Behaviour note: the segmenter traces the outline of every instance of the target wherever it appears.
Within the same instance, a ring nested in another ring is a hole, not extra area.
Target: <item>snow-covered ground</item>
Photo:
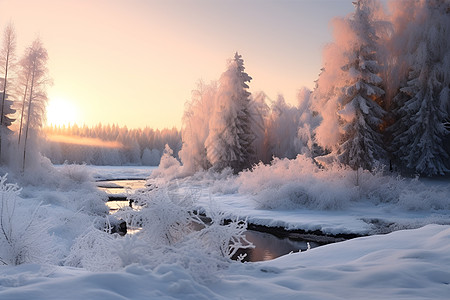
[[[422,200],[432,202],[438,208],[408,209],[401,205],[373,201],[376,190],[371,190],[369,200],[362,201],[350,200],[341,206],[330,209],[314,209],[310,206],[298,205],[281,209],[270,209],[261,204],[270,193],[263,190],[273,190],[281,198],[290,191],[277,182],[277,187],[258,184],[261,190],[252,192],[248,178],[245,185],[228,176],[212,181],[205,174],[192,180],[173,179],[169,191],[191,195],[200,209],[221,211],[230,216],[248,217],[249,222],[271,226],[280,226],[290,229],[320,229],[327,233],[373,233],[377,231],[397,231],[387,234],[364,237],[319,247],[300,253],[294,253],[269,261],[253,263],[229,262],[211,270],[206,265],[211,262],[198,255],[195,249],[183,248],[186,256],[176,261],[158,258],[151,263],[139,263],[135,256],[130,258],[131,263],[96,271],[73,267],[66,263],[53,264],[46,262],[28,263],[17,266],[7,265],[0,266],[0,299],[223,299],[447,299],[450,294],[450,214],[445,203],[450,201],[449,182],[426,182],[424,186],[428,196]],[[74,245],[63,241],[65,236],[74,237],[83,233],[80,223],[88,221],[87,207],[76,203],[76,194],[73,188],[68,188],[61,184],[47,189],[35,186],[28,186],[24,189],[22,197],[33,204],[41,202],[47,215],[56,215],[67,224],[51,230],[54,238],[66,247],[72,247],[69,256],[76,261],[73,251]],[[149,168],[119,167],[90,168],[95,179],[140,178],[148,176]],[[184,260],[204,264],[205,270],[213,273],[205,279],[183,265]],[[86,175],[77,167],[72,173],[70,169],[66,168],[63,173],[75,178]],[[80,199],[85,199],[93,190],[83,185],[75,186],[81,189]],[[102,235],[92,237],[89,243],[107,242]],[[109,252],[95,254],[97,259],[116,254],[113,249]],[[416,190],[399,191],[390,185],[392,191],[408,195]],[[129,242],[136,242],[136,249],[142,245],[130,238]],[[78,212],[73,216],[69,215],[68,210]],[[299,172],[296,176],[305,180]]]
[[[145,179],[150,176],[151,172],[158,167],[144,166],[102,166],[86,165],[86,167],[93,175],[96,180],[133,179]]]
[[[133,299],[292,299],[447,299],[450,294],[450,226],[436,225],[429,225],[419,229],[399,231],[386,235],[366,237],[320,247],[304,252],[287,255],[271,261],[255,263],[231,263],[228,268],[220,272],[213,282],[205,283],[197,282],[185,269],[175,264],[165,264],[152,269],[136,264],[115,272],[93,272],[74,268],[31,264],[14,267],[6,266],[0,267],[0,299],[94,299],[98,300]]]

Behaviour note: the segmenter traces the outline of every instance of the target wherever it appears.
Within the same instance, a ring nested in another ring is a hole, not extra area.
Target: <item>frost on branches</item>
[[[0,265],[18,265],[26,263],[49,263],[55,260],[57,253],[53,237],[48,232],[50,225],[47,219],[44,219],[39,216],[40,205],[31,210],[26,205],[22,205],[23,200],[19,195],[21,189],[15,184],[6,183],[7,175],[5,175],[0,178]]]
[[[448,38],[450,34],[450,26],[449,5],[443,2],[425,1],[418,6],[415,19],[409,25],[412,33],[407,44],[405,56],[410,67],[406,83],[400,89],[394,100],[396,122],[389,128],[392,135],[391,149],[398,165],[402,168],[414,173],[430,176],[439,174],[443,175],[450,170],[449,153],[445,146],[448,141],[449,132],[444,125],[449,119],[450,105],[449,101],[450,77],[450,43]]]
[[[229,62],[228,68],[221,76],[217,93],[216,104],[216,109],[209,123],[209,135],[205,142],[208,160],[215,169],[220,170],[230,166],[236,173],[246,168],[250,167],[253,160],[254,152],[252,145],[255,137],[251,130],[251,126],[250,93],[247,91],[248,87],[247,83],[252,79],[244,70],[243,60],[240,55],[236,53],[233,60]]]
[[[331,110],[332,114],[327,114],[327,109],[323,113],[323,123],[318,129],[320,139],[322,127],[334,122],[340,130],[334,132],[339,136],[333,138],[336,142],[332,149],[339,161],[355,169],[361,168],[372,169],[377,162],[385,157],[380,129],[385,112],[380,105],[385,92],[382,87],[382,80],[379,74],[383,68],[378,61],[378,55],[379,47],[378,43],[377,28],[382,25],[373,18],[371,2],[367,1],[359,1],[355,3],[356,11],[350,18],[346,19],[342,25],[345,31],[353,37],[351,40],[340,40],[336,42],[343,44],[334,46],[344,50],[342,54],[341,71],[342,80],[339,87],[329,100],[336,108]],[[322,143],[323,147],[327,147],[326,143]]]

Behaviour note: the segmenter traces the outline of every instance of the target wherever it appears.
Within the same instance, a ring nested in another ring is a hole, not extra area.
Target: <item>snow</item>
[[[315,248],[299,253],[292,253],[270,261],[252,263],[226,262],[217,267],[207,266],[213,262],[200,254],[202,249],[182,248],[184,257],[166,253],[167,257],[154,257],[152,263],[140,263],[138,248],[144,246],[131,237],[118,238],[124,243],[138,243],[122,247],[130,252],[119,254],[129,259],[129,264],[111,266],[110,270],[103,269],[95,271],[67,265],[67,261],[59,264],[39,263],[26,263],[18,266],[0,265],[0,299],[223,299],[447,299],[450,292],[450,212],[447,208],[433,209],[419,206],[412,210],[400,205],[375,201],[350,201],[348,205],[332,209],[315,209],[300,206],[287,209],[262,209],[257,199],[259,194],[251,191],[252,183],[248,182],[247,189],[243,190],[236,178],[227,173],[211,175],[207,173],[194,175],[190,180],[180,178],[173,180],[170,192],[189,193],[194,195],[195,205],[200,209],[220,211],[229,216],[247,217],[248,222],[271,226],[280,226],[289,229],[321,230],[327,233],[374,233],[378,230],[397,230],[391,233],[358,238]],[[66,253],[73,245],[75,237],[81,237],[80,241],[88,244],[92,242],[108,244],[108,240],[117,241],[112,235],[92,235],[88,240],[81,224],[93,219],[85,214],[89,208],[75,204],[76,195],[75,188],[86,194],[92,192],[86,184],[80,183],[69,188],[28,186],[23,191],[31,208],[44,199],[42,215],[55,215],[62,220],[66,218],[66,223],[52,229],[54,239],[63,245],[61,250]],[[138,178],[147,177],[153,169],[140,167],[83,167],[73,168],[61,166],[56,169],[75,178],[86,176],[81,169],[88,168],[96,179]],[[450,184],[448,180],[437,180],[427,179],[414,183],[432,198],[442,195],[441,202],[448,202]],[[254,179],[255,186],[268,172],[272,174],[273,184],[279,184],[278,189],[271,185],[263,185],[260,189],[272,189],[276,192],[283,191],[281,183],[277,183],[275,177],[282,166],[276,166],[269,169],[261,169]],[[292,184],[293,177],[286,170],[294,165],[284,164],[284,182]],[[191,264],[201,262],[197,269],[185,268],[184,263]],[[116,257],[118,249],[110,249],[104,253]],[[93,258],[107,262],[108,256],[99,254]],[[211,272],[206,279],[195,273],[205,271]],[[305,184],[318,184],[317,178],[312,175],[312,179]],[[375,177],[370,179],[378,185],[384,181]],[[407,183],[400,183],[402,188],[411,188]],[[296,173],[303,180],[302,174],[297,168]],[[116,260],[112,257],[109,263],[114,264]],[[386,227],[376,227],[380,225],[391,224]],[[70,211],[77,211],[74,217]]]
[[[120,166],[104,166],[86,165],[85,167],[92,173],[95,180],[100,181],[112,180],[117,179],[115,180],[134,179],[144,179],[150,176],[151,172],[158,167],[144,166],[130,166],[126,167]]]
[[[419,229],[398,231],[387,235],[365,237],[320,247],[304,252],[290,254],[271,261],[255,263],[232,263],[213,283],[198,283],[181,266],[170,264],[161,265],[153,270],[137,265],[131,265],[118,272],[92,272],[75,268],[31,264],[14,267],[0,267],[0,299],[10,299],[88,299],[241,299],[389,299],[447,299],[450,292],[450,273],[448,269],[450,262],[450,226],[436,225],[429,225]]]

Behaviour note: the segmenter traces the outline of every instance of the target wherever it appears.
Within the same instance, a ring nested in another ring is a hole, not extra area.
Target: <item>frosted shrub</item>
[[[241,185],[239,191],[245,193],[249,193],[253,194],[255,199],[258,203],[260,208],[271,209],[292,209],[300,207],[306,207],[316,209],[338,209],[347,206],[349,202],[357,197],[357,191],[354,185],[352,185],[344,180],[346,173],[341,170],[327,171],[320,169],[312,160],[300,154],[295,160],[281,159],[275,158],[270,166],[260,164],[251,171],[242,173],[238,179]]]
[[[170,193],[166,190],[157,190],[142,195],[137,202],[145,206],[134,219],[142,223],[142,234],[154,245],[167,245],[172,246],[183,243],[189,239],[194,239],[208,248],[209,254],[215,251],[220,257],[231,258],[238,248],[244,248],[251,244],[245,239],[244,232],[247,225],[246,221],[236,219],[228,224],[224,224],[224,215],[218,213],[213,211],[206,215],[211,219],[209,224],[205,223],[198,215],[193,212],[195,192],[179,194],[175,193]]]
[[[66,163],[64,163],[60,170],[61,174],[74,182],[77,183],[93,182],[94,180],[92,173],[89,171],[85,164],[81,165],[74,164],[70,164]]]
[[[143,229],[136,235],[118,239],[116,248],[121,254],[113,254],[117,257],[120,257],[121,265],[125,266],[134,263],[141,263],[153,268],[163,264],[177,264],[188,270],[192,276],[198,280],[205,281],[213,279],[218,270],[227,267],[231,258],[238,249],[252,247],[251,243],[246,240],[244,233],[247,226],[246,221],[235,220],[225,224],[223,214],[213,213],[207,215],[211,218],[211,222],[204,222],[194,211],[194,201],[197,195],[195,191],[182,192],[163,189],[158,189],[134,195],[135,203],[143,206],[139,211],[127,210],[118,212],[118,216],[126,220],[132,226],[138,226]],[[129,256],[122,253],[129,253]]]
[[[94,183],[94,179],[91,171],[84,165],[65,164],[61,167],[57,168],[50,166],[47,174],[43,174],[43,171],[39,174],[41,187],[47,187],[43,194],[43,204],[53,204],[67,208],[75,212],[83,212],[90,215],[104,215],[108,214],[109,210],[105,203],[106,199],[106,195],[98,190]],[[23,195],[32,198],[36,196],[36,189],[29,189],[25,185]]]
[[[371,172],[362,169],[356,170],[337,164],[330,164],[324,169],[319,168],[312,160],[300,154],[295,160],[281,159],[274,159],[271,165],[258,165],[251,171],[244,172],[236,179],[240,185],[239,192],[251,194],[257,203],[259,208],[266,209],[288,209],[305,208],[322,210],[335,209],[342,209],[350,206],[356,202],[368,201],[374,204],[387,203],[395,204],[404,209],[409,210],[449,209],[448,199],[449,187],[437,187],[427,186],[417,180],[409,181],[400,177],[395,177],[391,175],[386,175],[382,167],[378,167]]]
[[[183,177],[183,169],[179,161],[173,156],[173,151],[167,144],[166,146],[158,168],[152,172],[150,178],[157,183],[161,181],[164,183],[165,182],[172,180],[176,178]]]
[[[65,262],[66,265],[75,267],[84,268],[93,271],[110,271],[119,269],[121,266],[119,257],[115,253],[116,237],[106,232],[97,229],[93,227],[89,227],[86,232],[78,237],[70,250],[70,254],[66,257]]]
[[[450,203],[449,199],[450,191],[450,185],[442,186],[427,186],[419,181],[417,177],[406,184],[405,183],[406,188],[402,189],[399,194],[398,205],[408,210],[418,211],[423,210],[450,210]]]
[[[39,205],[33,209],[20,205],[22,200],[19,196],[20,188],[15,184],[6,183],[6,175],[0,178],[0,192],[1,196],[0,209],[0,264],[9,265],[17,265],[25,263],[46,263],[55,262],[57,255],[57,249],[52,237],[48,232],[50,228],[50,221],[40,216],[40,207]]]
[[[236,219],[225,224],[224,223],[224,214],[213,210],[208,215],[211,219],[211,223],[203,229],[198,232],[198,238],[203,248],[210,252],[214,253],[219,256],[231,259],[236,253],[240,249],[254,248],[253,244],[246,239],[245,234],[247,227],[247,221]]]
[[[173,194],[169,194],[169,191],[164,189],[157,189],[140,195],[135,200],[136,204],[144,206],[133,219],[131,225],[142,227],[145,238],[155,245],[173,245],[193,231],[193,226],[202,222],[196,216],[191,213],[192,203],[192,199],[187,195],[180,196]]]

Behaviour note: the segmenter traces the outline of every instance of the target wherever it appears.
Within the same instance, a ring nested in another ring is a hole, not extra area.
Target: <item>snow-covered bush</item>
[[[201,230],[198,233],[200,242],[203,249],[207,249],[208,252],[220,257],[232,258],[237,252],[240,249],[252,248],[253,246],[245,237],[245,232],[247,228],[247,222],[236,218],[227,224],[224,223],[225,215],[216,209],[208,211],[207,215],[211,218],[211,222]]]
[[[270,165],[259,164],[250,172],[243,172],[237,179],[240,183],[239,191],[242,193],[249,193],[253,195],[260,208],[269,209],[292,209],[302,207],[307,207],[317,209],[338,209],[347,205],[350,200],[355,198],[357,194],[357,189],[348,182],[343,185],[344,181],[336,182],[337,177],[343,177],[345,173],[339,172],[335,173],[335,180],[328,182],[326,178],[328,174],[317,167],[311,159],[301,155],[294,160],[275,158]]]
[[[76,239],[70,250],[70,254],[65,258],[65,265],[82,268],[85,268],[92,271],[110,271],[119,269],[121,265],[119,258],[115,253],[115,241],[116,237],[106,232],[91,226],[81,235]]]
[[[19,182],[21,187],[20,198],[17,194],[13,202],[9,201],[9,208],[15,207],[15,213],[9,217],[13,222],[15,232],[23,231],[19,243],[30,243],[24,247],[33,253],[39,253],[40,249],[44,249],[41,254],[37,254],[25,262],[42,262],[59,264],[62,259],[67,256],[75,240],[92,224],[94,219],[106,217],[110,209],[106,206],[106,194],[96,188],[93,177],[86,166],[80,165],[64,165],[59,168],[54,167],[47,158],[40,156],[39,160],[33,164],[29,164],[24,174],[16,173],[7,178],[13,182]],[[8,216],[3,215],[3,221]],[[57,245],[57,250],[51,249]],[[11,248],[7,251],[17,251]],[[6,245],[2,248],[3,242],[0,248],[5,249]],[[2,202],[6,201],[4,196]]]
[[[224,226],[224,215],[218,213],[214,211],[206,213],[211,220],[206,224],[201,217],[194,212],[194,204],[198,191],[194,190],[178,192],[165,189],[157,189],[146,193],[136,195],[135,203],[142,206],[142,209],[133,213],[133,219],[129,220],[132,226],[138,226],[142,227],[141,236],[155,246],[172,246],[183,243],[189,239],[195,239],[204,245],[205,252],[212,253],[216,253],[219,257],[231,258],[239,246],[245,247],[246,241],[243,232],[246,227],[246,222],[241,220],[235,220]]]
[[[59,168],[55,168],[47,158],[42,157],[42,162],[40,166],[33,169],[33,173],[26,172],[21,176],[16,174],[13,178],[14,181],[18,181],[24,187],[21,195],[25,198],[32,198],[39,197],[43,204],[55,205],[66,208],[74,212],[82,212],[91,215],[104,215],[108,214],[109,210],[105,203],[106,201],[106,195],[98,190],[94,183],[93,175],[85,165],[77,165],[65,164]]]
[[[252,247],[251,243],[247,241],[244,234],[247,224],[245,220],[234,220],[226,223],[223,215],[215,213],[206,215],[212,220],[207,222],[194,212],[194,201],[197,196],[194,190],[189,193],[179,193],[165,189],[157,189],[143,193],[137,193],[133,197],[136,204],[142,208],[138,210],[127,209],[117,212],[117,216],[123,218],[130,226],[142,228],[137,234],[121,237],[109,234],[93,227],[77,238],[66,261],[67,265],[86,268],[92,270],[113,270],[122,268],[134,263],[153,269],[165,264],[176,264],[188,270],[192,277],[200,281],[213,280],[219,270],[226,268],[229,264],[231,258],[238,249]]]
[[[448,187],[431,187],[417,181],[409,181],[389,174],[385,175],[383,168],[376,169],[371,172],[362,169],[354,170],[348,167],[332,164],[325,169],[318,167],[312,159],[299,155],[295,160],[281,159],[274,159],[271,165],[258,165],[251,171],[242,172],[237,179],[240,186],[238,192],[251,194],[261,209],[284,209],[307,208],[321,210],[326,209],[342,209],[350,206],[356,202],[366,201],[375,204],[388,203],[397,204],[399,208],[407,210],[450,209],[447,196],[450,192]]]
[[[68,164],[67,162],[63,164],[63,165],[59,170],[63,176],[67,177],[68,179],[73,181],[76,183],[93,182],[94,180],[92,173],[87,169],[85,164],[80,165],[74,164]]]
[[[20,203],[24,200],[19,197],[20,189],[16,184],[6,183],[7,178],[5,174],[0,180],[0,192],[1,196],[0,207],[0,264],[9,265],[17,265],[25,263],[54,263],[57,259],[57,248],[53,238],[49,233],[51,226],[49,219],[44,217],[41,213],[41,206],[33,207]]]
[[[151,173],[150,179],[155,179],[161,178],[165,181],[169,181],[181,177],[185,177],[183,168],[180,162],[173,156],[173,152],[171,148],[167,144],[163,154],[158,168]]]

